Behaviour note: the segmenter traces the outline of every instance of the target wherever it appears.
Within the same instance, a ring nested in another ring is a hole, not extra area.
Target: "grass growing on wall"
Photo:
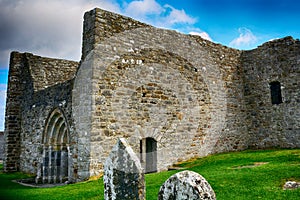
[[[282,187],[287,180],[294,180],[300,182],[300,150],[268,150],[264,151],[248,151],[232,153],[219,154],[183,163],[177,166],[179,167],[197,172],[206,178],[213,188],[216,194],[218,200],[237,199],[235,200],[262,199],[278,200],[283,199],[300,199],[300,188],[295,190],[283,190]],[[10,180],[25,178],[29,176],[19,173],[4,173],[0,172],[0,199],[27,199],[25,200],[36,199],[40,200],[47,199],[103,199],[103,184],[102,179],[63,186],[51,188],[34,188],[22,186]],[[146,175],[146,180],[147,200],[157,200],[157,194],[160,187],[167,178],[179,171],[168,171],[159,173]]]

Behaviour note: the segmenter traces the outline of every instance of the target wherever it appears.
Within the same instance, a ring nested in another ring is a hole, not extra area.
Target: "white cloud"
[[[278,38],[271,38],[273,39],[269,39],[268,42],[274,41],[280,39]]]
[[[154,0],[141,0],[137,1],[133,1],[126,6],[125,10],[125,14],[132,16],[132,17],[145,18],[145,16],[150,15],[160,15],[163,11],[164,13],[164,8],[158,3]]]
[[[192,24],[196,23],[197,19],[190,16],[186,14],[186,13],[183,9],[181,10],[176,9],[173,7],[169,5],[165,5],[164,7],[171,10],[168,16],[165,17],[165,19],[166,23],[171,25],[179,23],[186,24]]]
[[[13,50],[31,52],[43,56],[62,58],[74,60],[80,60],[81,50],[82,24],[84,12],[92,9],[96,7],[100,7],[109,11],[120,12],[120,6],[113,0],[63,0],[65,1],[57,0],[38,0],[28,0],[24,1],[20,0],[12,1],[4,0],[0,0],[0,34],[1,38],[0,45],[0,67],[4,67],[8,65],[9,52]]]
[[[3,68],[7,69],[9,61],[9,55],[11,51],[16,51],[29,52],[43,56],[68,59],[73,60],[79,60],[81,55],[81,43],[83,18],[84,12],[97,7],[111,11],[120,13],[120,7],[115,0],[50,0],[52,1],[46,0],[28,0],[24,1],[20,0],[0,0],[0,68],[3,69]],[[4,130],[4,119],[6,95],[5,89],[7,84],[2,84],[0,90],[0,130]]]
[[[0,91],[5,91],[7,88],[7,84],[0,84]]]
[[[191,35],[197,35],[203,38],[204,39],[211,41],[212,41],[211,37],[210,36],[207,32],[198,32],[192,31],[188,33]]]
[[[0,108],[5,107],[2,105],[5,105],[6,99],[6,90],[0,90]],[[5,84],[0,84],[3,85]]]
[[[158,27],[169,28],[173,28],[173,26],[175,26],[179,24],[187,24],[191,25],[196,23],[197,19],[190,16],[182,9],[181,10],[177,9],[172,6],[167,4],[163,6],[159,4],[156,0],[135,0],[137,1],[133,1],[130,3],[125,5],[124,9],[125,11],[125,15],[127,15],[136,19],[150,24]]]
[[[250,47],[248,46],[252,45],[257,42],[257,38],[249,29],[242,27],[244,28],[239,28],[239,30],[238,30],[240,34],[238,38],[236,38],[229,43],[230,46],[237,48]]]
[[[0,67],[7,67],[9,60],[9,52],[14,51],[29,52],[43,56],[68,59],[73,60],[79,60],[81,55],[81,49],[82,27],[84,12],[97,7],[118,13],[124,14],[153,25],[164,28],[180,30],[181,25],[193,25],[197,20],[189,15],[183,10],[177,9],[170,5],[161,5],[155,0],[138,0],[132,1],[128,4],[119,5],[121,1],[113,0],[50,0],[28,0],[24,1],[20,0],[0,0],[0,57]]]
[[[0,90],[0,131],[4,130],[4,126],[5,110],[6,94],[6,91],[5,90]],[[5,84],[0,84],[3,85]],[[2,85],[1,88],[2,89]]]

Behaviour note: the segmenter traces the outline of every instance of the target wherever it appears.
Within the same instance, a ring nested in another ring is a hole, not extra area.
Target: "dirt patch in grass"
[[[237,166],[231,167],[231,169],[239,169],[248,168],[252,168],[267,164],[269,163],[267,162],[254,162],[254,163],[249,165]]]

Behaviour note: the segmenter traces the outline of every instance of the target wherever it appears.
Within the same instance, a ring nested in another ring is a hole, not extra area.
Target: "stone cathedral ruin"
[[[80,62],[41,57],[28,53],[11,52],[5,123],[5,141],[4,170],[27,172],[37,174],[36,181],[42,183],[75,182],[84,180],[103,172],[103,165],[112,148],[119,138],[125,138],[138,156],[145,171],[150,172],[165,170],[177,162],[214,153],[251,149],[279,147],[284,148],[300,148],[300,41],[289,37],[268,42],[253,50],[243,51],[231,48],[205,40],[198,36],[186,35],[170,30],[159,29],[123,16],[95,8],[84,15],[82,54]]]

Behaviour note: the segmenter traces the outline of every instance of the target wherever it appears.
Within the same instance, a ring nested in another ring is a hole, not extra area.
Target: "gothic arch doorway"
[[[48,118],[43,136],[43,161],[42,159],[40,178],[42,179],[42,183],[63,183],[69,179],[69,147],[70,141],[69,130],[69,126],[65,117],[63,113],[60,109],[56,109],[51,112]]]
[[[141,140],[140,141],[140,149],[141,163],[145,170],[145,173],[148,173],[157,172],[157,142],[154,138],[148,137]]]

